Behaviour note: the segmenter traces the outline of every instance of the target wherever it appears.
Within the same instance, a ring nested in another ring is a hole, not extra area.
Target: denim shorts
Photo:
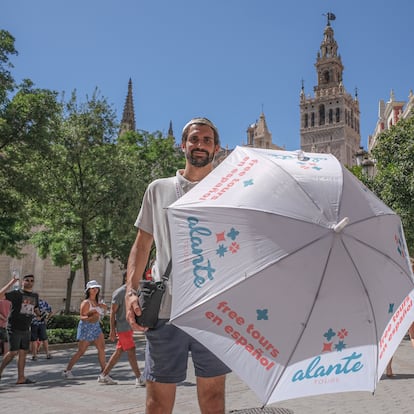
[[[186,379],[188,356],[190,351],[196,376],[207,378],[223,375],[231,372],[230,369],[205,347],[192,337],[180,329],[173,325],[167,324],[168,320],[159,320],[155,328],[147,331],[146,336],[145,368],[144,375],[147,380],[162,383],[179,383]]]
[[[37,340],[44,341],[48,339],[47,334],[46,324],[44,323],[40,323],[42,324],[32,324],[31,327],[31,340],[32,342]]]

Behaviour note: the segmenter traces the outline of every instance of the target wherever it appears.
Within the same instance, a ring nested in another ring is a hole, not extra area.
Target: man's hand
[[[113,342],[115,341],[117,337],[116,332],[116,330],[115,329],[111,329],[109,335],[109,339]]]
[[[138,296],[132,290],[126,293],[125,301],[126,311],[126,318],[131,327],[135,331],[139,331],[144,332],[148,330],[148,328],[138,325],[136,321],[135,316],[140,316],[142,312],[138,302]]]

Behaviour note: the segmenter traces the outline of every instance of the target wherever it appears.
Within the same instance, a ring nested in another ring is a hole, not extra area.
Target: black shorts
[[[37,340],[44,341],[48,339],[47,335],[46,324],[42,323],[37,325],[32,323],[31,328],[31,341],[35,341]]]
[[[0,327],[0,342],[6,343],[7,341],[8,343],[8,337],[6,328],[4,328]]]
[[[30,330],[24,331],[20,331],[14,330],[16,331],[8,331],[8,334],[10,351],[16,351],[23,350],[28,351],[30,346]]]

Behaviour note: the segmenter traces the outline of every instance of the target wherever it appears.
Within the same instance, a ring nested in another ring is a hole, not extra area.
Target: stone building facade
[[[377,143],[377,139],[380,133],[389,129],[401,119],[405,119],[414,115],[414,95],[412,90],[409,91],[408,100],[406,101],[399,101],[395,99],[395,95],[393,90],[391,90],[390,99],[385,104],[384,100],[379,100],[378,111],[378,118],[373,135],[369,135],[368,144],[368,152],[371,152]]]
[[[67,281],[69,277],[69,266],[61,267],[54,266],[49,258],[44,260],[40,258],[35,248],[28,244],[23,251],[23,257],[20,259],[15,259],[5,255],[0,255],[0,286],[3,286],[11,279],[13,270],[17,270],[21,276],[28,274],[33,274],[35,278],[34,290],[51,305],[54,312],[59,312],[64,310],[65,306]],[[100,259],[102,260],[93,260],[89,263],[90,279],[95,279],[102,285],[101,296],[109,306],[113,290],[120,286],[122,282],[122,271],[119,263],[112,263],[108,260]],[[76,274],[72,290],[70,310],[75,312],[79,310],[79,306],[84,297],[84,291],[85,283],[83,271],[79,270]]]

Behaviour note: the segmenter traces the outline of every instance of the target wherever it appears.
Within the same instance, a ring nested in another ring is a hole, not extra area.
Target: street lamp
[[[362,173],[367,176],[371,178],[375,175],[375,163],[369,156],[369,154],[361,145],[358,150],[355,154],[355,155],[357,166],[362,167]]]
[[[362,166],[363,161],[366,156],[367,153],[366,152],[362,146],[360,146],[358,150],[355,154],[357,165],[358,166]]]
[[[374,161],[370,158],[366,157],[362,162],[362,168],[363,174],[367,175],[370,179],[371,178],[374,176],[375,170],[375,165]]]

